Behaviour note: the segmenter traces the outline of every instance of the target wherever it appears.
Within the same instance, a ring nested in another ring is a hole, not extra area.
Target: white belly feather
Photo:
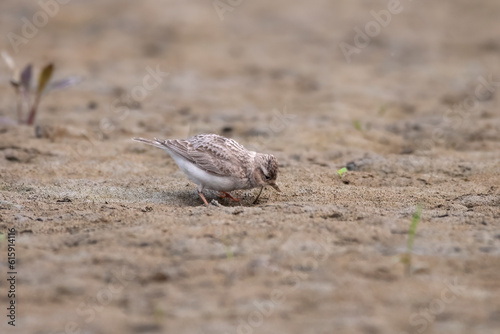
[[[241,186],[236,178],[230,177],[223,177],[214,175],[207,172],[198,167],[194,164],[188,161],[182,157],[172,152],[166,150],[175,161],[179,167],[187,176],[191,181],[198,185],[200,185],[204,188],[212,190],[220,191],[224,191],[228,192],[237,189],[241,189]]]

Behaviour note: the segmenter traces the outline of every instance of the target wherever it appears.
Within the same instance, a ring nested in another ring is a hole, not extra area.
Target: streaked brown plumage
[[[178,139],[164,140],[159,139],[149,140],[141,138],[134,138],[134,140],[146,143],[165,150],[172,156],[180,168],[188,177],[192,181],[198,185],[198,192],[206,205],[207,202],[202,193],[203,188],[220,191],[227,197],[233,198],[227,192],[239,189],[249,189],[269,185],[279,191],[276,181],[278,174],[278,163],[275,156],[249,151],[232,139],[213,134],[201,134],[185,140]]]

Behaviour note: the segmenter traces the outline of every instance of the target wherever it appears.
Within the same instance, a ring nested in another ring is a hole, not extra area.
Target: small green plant
[[[54,70],[54,65],[50,63],[46,65],[41,69],[36,85],[35,89],[32,89],[33,66],[30,64],[26,65],[20,73],[14,61],[7,52],[3,51],[1,55],[8,67],[12,70],[13,74],[10,83],[15,90],[17,102],[17,120],[19,124],[23,124],[33,125],[35,120],[36,114],[42,98],[45,92],[58,89],[62,89],[77,83],[80,79],[77,77],[72,77],[49,83],[52,77]],[[24,117],[23,109],[25,105],[29,111],[27,117]]]
[[[230,246],[226,245],[225,244],[226,250],[226,258],[228,259],[232,259],[234,256],[234,254]]]
[[[386,113],[387,109],[386,105],[381,105],[378,110],[378,115],[382,116],[383,115]]]
[[[415,239],[417,227],[420,221],[422,209],[421,204],[417,205],[416,210],[412,217],[412,221],[408,232],[408,236],[406,253],[401,256],[401,261],[405,266],[405,272],[407,276],[410,276],[411,274],[412,256],[414,240]]]
[[[341,178],[346,171],[347,173],[347,168],[345,167],[342,168],[337,171],[337,173]]]
[[[353,126],[354,126],[356,130],[361,131],[363,131],[361,124],[359,120],[354,120],[353,122]]]
[[[153,316],[156,323],[158,324],[162,323],[165,317],[165,313],[163,309],[158,305],[159,304],[155,305],[153,312]]]

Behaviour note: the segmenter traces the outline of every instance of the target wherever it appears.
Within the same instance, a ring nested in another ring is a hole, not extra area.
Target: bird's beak
[[[277,184],[273,183],[270,183],[272,184],[268,184],[273,187],[276,191],[281,192],[281,191]]]

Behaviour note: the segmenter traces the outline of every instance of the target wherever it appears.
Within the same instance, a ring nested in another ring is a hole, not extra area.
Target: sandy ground
[[[55,78],[77,75],[85,80],[78,85],[46,96],[37,119],[38,137],[33,126],[0,126],[0,231],[16,228],[16,327],[7,325],[7,240],[0,241],[2,276],[0,280],[1,333],[247,333],[498,333],[500,326],[500,46],[499,1],[402,1],[398,7],[385,1],[233,1],[221,20],[211,1],[74,1],[55,7],[47,23],[14,50],[8,33],[23,36],[23,24],[44,9],[36,1],[0,1],[0,48],[8,51],[19,65],[31,62],[38,68],[51,60],[56,64]],[[257,190],[234,192],[243,202],[242,207],[206,191],[207,198],[218,200],[221,206],[204,207],[194,188],[165,152],[129,140],[133,137],[185,138],[198,133],[218,133],[235,139],[250,149],[275,154],[280,161],[279,193],[266,188],[258,204],[251,205]],[[7,66],[0,65],[0,116],[14,118],[16,102]],[[404,257],[412,215],[420,203],[422,212],[414,243],[410,276],[405,273]],[[349,169],[341,178],[336,171],[345,166]],[[351,53],[348,62],[340,46]],[[368,27],[370,35],[360,35]]]

